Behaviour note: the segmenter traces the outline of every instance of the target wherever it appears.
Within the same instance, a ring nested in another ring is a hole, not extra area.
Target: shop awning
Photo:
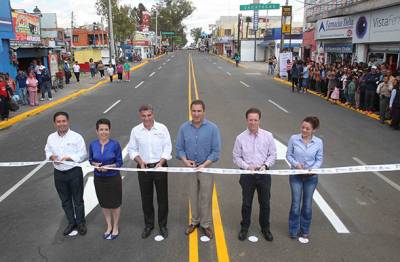
[[[275,41],[273,40],[266,40],[268,41],[264,41],[258,44],[258,46],[262,47],[266,47],[273,43]]]

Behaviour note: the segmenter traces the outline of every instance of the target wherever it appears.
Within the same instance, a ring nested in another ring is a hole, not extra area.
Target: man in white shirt
[[[136,161],[138,168],[150,168],[167,167],[167,160],[171,159],[172,146],[169,132],[166,126],[158,122],[154,121],[154,115],[152,106],[148,105],[140,106],[139,113],[142,123],[136,126],[132,129],[128,146],[128,151],[130,158]],[[168,209],[168,179],[167,172],[138,172],[138,176],[141,193],[142,202],[142,206],[144,214],[145,226],[142,236],[143,239],[148,237],[154,228],[153,188],[155,186],[157,194],[158,210],[158,222],[160,229],[160,233],[164,239],[168,237],[167,223]]]
[[[58,193],[69,224],[65,229],[63,235],[69,235],[76,227],[80,235],[85,235],[87,231],[85,223],[85,216],[83,196],[83,175],[81,167],[59,163],[65,161],[70,161],[74,163],[81,163],[87,156],[86,148],[84,140],[81,135],[69,129],[69,115],[65,112],[56,112],[53,118],[54,124],[57,131],[48,136],[47,143],[45,147],[46,159],[53,161],[54,169],[54,176],[55,186]]]
[[[77,82],[80,82],[80,67],[77,60],[76,62],[75,60],[75,64],[73,65],[73,69]]]

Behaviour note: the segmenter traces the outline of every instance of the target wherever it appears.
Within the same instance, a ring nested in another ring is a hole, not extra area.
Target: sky
[[[12,8],[17,9],[24,9],[30,12],[37,6],[44,13],[57,13],[58,25],[61,27],[69,27],[71,23],[71,13],[74,12],[74,25],[92,24],[94,22],[100,22],[100,18],[96,13],[95,4],[96,0],[64,1],[46,0],[10,0]],[[236,16],[240,12],[244,15],[252,16],[252,11],[241,11],[239,9],[240,4],[249,4],[253,2],[252,0],[191,0],[196,9],[191,16],[183,21],[187,28],[187,34],[193,27],[202,27],[205,32],[208,32],[209,24],[215,24],[216,20],[221,16]],[[294,16],[292,21],[303,21],[304,8],[301,0],[289,0],[289,4],[294,6],[293,9]],[[133,6],[137,6],[141,2],[149,9],[158,1],[152,0],[120,0],[120,4],[127,4]],[[280,15],[280,10],[272,10],[267,13],[270,15]],[[271,3],[276,3],[285,4],[285,0],[275,0]],[[267,11],[264,10],[259,13],[260,17],[266,15]],[[270,2],[269,1],[259,1],[262,3]],[[191,40],[189,33],[188,40]]]

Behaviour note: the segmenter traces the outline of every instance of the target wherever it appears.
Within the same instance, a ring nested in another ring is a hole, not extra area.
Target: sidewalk
[[[255,70],[262,71],[265,73],[267,72],[267,63],[263,62],[248,62],[242,61],[244,62],[240,62],[241,64],[245,66],[249,69]]]

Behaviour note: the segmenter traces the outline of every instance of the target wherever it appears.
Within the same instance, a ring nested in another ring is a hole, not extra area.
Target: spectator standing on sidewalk
[[[75,60],[75,64],[73,66],[73,71],[75,76],[78,83],[80,82],[80,67],[77,60],[76,62]]]
[[[356,80],[355,76],[349,76],[347,79],[347,80],[349,83],[347,87],[348,102],[351,107],[356,108],[355,96],[356,92]]]
[[[124,69],[122,63],[119,62],[117,66],[118,82],[122,81],[122,78]]]
[[[379,80],[380,76],[377,72],[377,68],[376,66],[372,66],[371,68],[371,72],[367,74],[365,81],[366,81],[365,105],[367,112],[368,113],[372,113],[374,110],[374,106],[376,91],[378,83],[379,85]]]
[[[288,75],[288,81],[291,81],[292,77],[291,74],[291,70],[293,65],[290,59],[288,59],[287,62],[286,66],[286,70]]]
[[[386,118],[387,120],[389,111],[388,110],[392,87],[389,82],[389,76],[384,76],[383,81],[383,82],[379,84],[376,91],[379,96],[380,101],[379,105],[380,117],[380,123],[384,124],[384,122]]]
[[[240,55],[237,53],[235,53],[234,58],[236,65],[236,67],[238,67],[240,60]]]
[[[399,128],[400,118],[400,101],[399,82],[397,78],[393,80],[393,88],[390,99],[389,105],[391,112],[392,116],[391,127],[396,130],[400,129]]]
[[[47,91],[48,96],[48,100],[51,101],[52,99],[51,87],[52,87],[51,81],[51,77],[48,70],[45,69],[42,73],[42,82],[41,93],[42,97],[41,97],[40,101],[44,101],[45,99],[45,94]]]
[[[9,116],[9,112],[10,104],[9,105],[10,98],[9,94],[7,90],[7,83],[2,75],[1,77],[0,75],[0,108],[1,120],[7,120]]]
[[[130,70],[131,68],[129,63],[127,62],[129,61],[125,61],[124,66],[123,64],[125,75],[126,81],[130,82]]]
[[[271,56],[268,60],[268,70],[267,74],[272,75],[274,75],[273,60]]]
[[[302,85],[302,92],[305,93],[306,93],[308,88],[309,88],[309,68],[306,64],[305,62],[303,65],[303,72],[302,76],[303,80]]]
[[[89,61],[89,69],[90,67],[91,78],[94,78],[96,74],[96,64],[94,63],[92,58],[90,58]]]
[[[28,104],[27,87],[26,83],[27,77],[24,71],[20,70],[19,70],[17,75],[16,78],[18,94],[20,96],[20,100],[24,106]]]
[[[100,60],[98,64],[97,69],[98,69],[100,73],[101,79],[103,79],[105,75],[105,67],[102,61]]]
[[[38,100],[38,81],[35,76],[35,74],[31,71],[26,81],[27,86],[28,88],[29,98],[29,102],[31,106],[37,106],[39,105]]]
[[[65,83],[68,84],[70,83],[71,73],[71,69],[68,61],[65,58],[64,63],[64,67],[65,79]]]
[[[299,91],[299,75],[300,77],[299,70],[297,64],[294,64],[291,69],[291,76],[292,88],[292,92],[294,92],[294,90],[295,86],[296,86],[298,93]]]
[[[114,70],[113,66],[109,65],[107,68],[107,73],[110,79],[110,82],[113,82],[113,78]]]
[[[334,68],[332,67],[331,67],[328,72],[327,76],[328,80],[328,88],[326,100],[327,99],[328,101],[332,93],[336,87],[337,86],[336,73]]]

